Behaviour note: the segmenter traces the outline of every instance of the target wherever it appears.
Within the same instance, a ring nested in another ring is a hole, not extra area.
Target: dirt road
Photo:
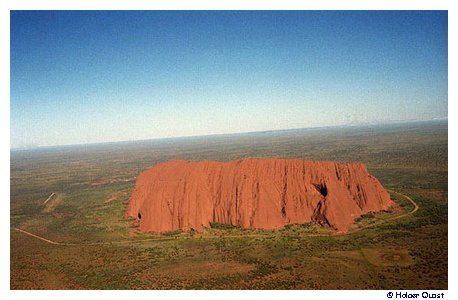
[[[56,193],[52,193],[42,204],[42,205],[46,205],[46,204],[55,194]]]
[[[107,242],[71,243],[67,243],[54,241],[34,234],[22,229],[12,227],[11,229],[41,240],[47,243],[55,245],[68,246],[95,245],[101,245],[124,244],[137,243],[153,241],[159,241],[174,240],[177,238],[171,237],[162,237],[152,238],[137,240],[127,240]],[[409,201],[414,206],[413,210],[409,211],[404,214],[393,217],[388,219],[380,220],[377,222],[361,227],[350,232],[340,232],[317,234],[310,234],[304,235],[301,237],[325,237],[347,235],[353,234],[361,231],[365,229],[373,227],[390,221],[402,218],[415,213],[419,208],[418,204],[412,200],[409,196],[403,194],[392,190],[388,190],[391,192],[400,195]],[[225,238],[262,238],[267,236],[260,234],[252,234],[248,235],[236,235],[214,236],[200,236],[198,237],[204,239]]]

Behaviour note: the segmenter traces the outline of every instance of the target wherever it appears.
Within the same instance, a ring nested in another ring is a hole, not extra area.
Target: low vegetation
[[[71,246],[53,245],[11,230],[11,289],[391,289],[448,289],[448,254],[447,123],[433,122],[372,127],[299,130],[231,136],[204,137],[125,144],[100,145],[16,152],[11,154],[11,225],[57,241],[78,244]],[[354,234],[334,236],[309,236],[332,231],[312,224],[294,224],[275,230],[245,230],[229,225],[213,223],[203,232],[140,233],[136,231],[134,221],[125,218],[125,207],[134,184],[133,178],[141,171],[157,163],[172,159],[200,159],[231,160],[244,157],[277,157],[336,161],[340,162],[363,161],[386,188],[410,195],[421,208],[414,214],[391,220],[395,216],[412,210],[412,204],[396,193],[390,195],[399,205],[400,211],[363,215],[352,228]],[[43,203],[55,191],[55,196],[51,209],[45,209]],[[360,227],[381,221],[379,225],[356,231]]]

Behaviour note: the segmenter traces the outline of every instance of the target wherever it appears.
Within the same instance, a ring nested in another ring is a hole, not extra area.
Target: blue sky
[[[131,140],[168,137],[335,125],[384,122],[395,120],[424,120],[447,117],[447,12],[369,12],[298,12],[230,12],[90,11],[12,11],[11,19],[11,148]]]

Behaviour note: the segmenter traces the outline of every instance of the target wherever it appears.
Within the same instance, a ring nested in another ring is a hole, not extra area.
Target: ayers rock
[[[396,205],[377,179],[369,174],[365,165],[361,163],[341,164],[329,162],[276,159],[242,159],[228,162],[175,160],[157,165],[139,175],[128,207],[128,216],[138,219],[140,231],[161,232],[192,229],[200,231],[212,222],[231,224],[246,228],[270,229],[282,227],[288,224],[315,223],[341,231],[347,231],[355,219],[366,213],[384,210]]]

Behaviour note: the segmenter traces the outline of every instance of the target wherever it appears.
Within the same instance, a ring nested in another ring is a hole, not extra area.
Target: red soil
[[[366,213],[389,209],[396,206],[378,180],[369,174],[365,165],[361,163],[343,164],[328,162],[276,159],[243,159],[229,162],[204,161],[200,162],[186,161],[171,161],[157,165],[139,175],[128,208],[128,215],[137,219],[141,231],[150,231],[161,232],[192,229],[200,231],[212,222],[231,224],[246,228],[274,229],[290,224],[305,223],[311,222],[346,232],[355,219]]]

